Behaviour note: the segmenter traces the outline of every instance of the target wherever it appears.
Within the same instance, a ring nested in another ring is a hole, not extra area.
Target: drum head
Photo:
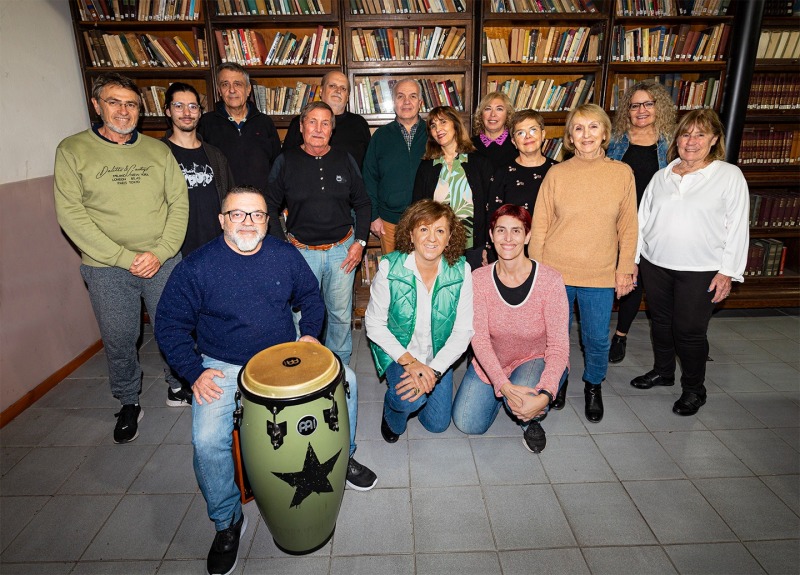
[[[270,347],[256,354],[245,366],[240,377],[240,385],[247,391],[257,396],[271,399],[284,400],[299,398],[315,393],[335,380],[340,368],[336,356],[325,347],[319,344],[307,342],[291,342]]]

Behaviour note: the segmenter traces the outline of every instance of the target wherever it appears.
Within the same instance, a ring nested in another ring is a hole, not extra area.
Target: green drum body
[[[346,382],[340,360],[323,345],[305,342],[292,342],[271,347],[255,355],[240,372],[238,384],[241,395],[241,414],[240,431],[242,458],[258,507],[278,547],[291,555],[309,553],[323,546],[332,536],[343,497],[349,454],[349,421],[346,402]]]

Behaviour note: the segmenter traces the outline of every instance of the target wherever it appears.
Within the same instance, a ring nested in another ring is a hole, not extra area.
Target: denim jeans
[[[418,419],[425,429],[433,433],[440,433],[448,429],[451,419],[453,392],[452,369],[448,369],[430,394],[423,395],[415,401],[402,400],[397,393],[396,387],[405,371],[398,363],[394,362],[386,369],[386,380],[388,387],[385,395],[383,414],[390,428],[394,433],[401,434],[405,432],[408,418],[414,413],[418,412]]]
[[[609,334],[609,327],[614,296],[614,288],[598,288],[568,286],[566,288],[569,307],[569,329],[572,323],[574,302],[577,298],[580,315],[580,327],[581,339],[584,350],[584,366],[583,381],[595,385],[601,384],[606,376],[608,365],[608,354],[610,345]],[[559,385],[562,385],[567,375],[566,370]]]
[[[352,340],[351,327],[353,287],[355,272],[345,273],[340,266],[347,256],[348,250],[354,241],[353,235],[344,243],[325,251],[302,248],[298,249],[305,259],[318,281],[326,309],[326,330],[324,340],[325,346],[338,355],[344,365],[349,365],[352,350]]]
[[[470,363],[457,392],[453,405],[453,421],[456,427],[464,433],[474,435],[479,435],[485,433],[495,420],[501,406],[504,405],[508,411],[508,403],[505,397],[499,398],[495,396],[494,387],[479,378],[473,365]],[[545,367],[545,362],[543,358],[537,358],[524,363],[519,366],[511,373],[509,378],[512,384],[533,388],[538,384]],[[512,415],[521,427],[526,428],[529,421],[521,422]],[[545,412],[550,408],[546,407]]]

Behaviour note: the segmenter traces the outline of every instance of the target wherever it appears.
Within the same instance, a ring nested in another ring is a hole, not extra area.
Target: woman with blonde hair
[[[472,142],[476,149],[476,153],[489,159],[492,163],[495,170],[512,162],[517,155],[517,151],[511,141],[511,118],[515,111],[513,104],[506,94],[498,91],[487,93],[480,101],[474,113]]]

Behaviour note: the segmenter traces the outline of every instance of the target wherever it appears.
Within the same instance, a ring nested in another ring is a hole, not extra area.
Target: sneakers
[[[172,407],[176,407],[191,406],[193,398],[193,393],[191,389],[186,387],[181,387],[176,391],[168,387],[168,396],[166,401],[166,405]]]
[[[529,451],[536,454],[540,453],[545,449],[546,443],[546,435],[539,421],[535,420],[532,420],[524,432],[523,439],[523,444],[526,448]]]
[[[121,410],[114,415],[118,418],[114,431],[114,442],[118,444],[127,443],[135,440],[138,435],[138,422],[143,418],[143,412],[141,406],[137,404],[128,404],[122,406]]]
[[[365,466],[361,464],[351,457],[348,463],[346,479],[346,485],[352,489],[360,491],[369,491],[374,487],[377,481],[377,477],[375,473]]]
[[[245,533],[247,526],[247,516],[243,514],[239,521],[227,528],[217,532],[207,558],[207,570],[210,575],[228,575],[233,572],[237,564],[238,558],[238,550],[241,536]]]

